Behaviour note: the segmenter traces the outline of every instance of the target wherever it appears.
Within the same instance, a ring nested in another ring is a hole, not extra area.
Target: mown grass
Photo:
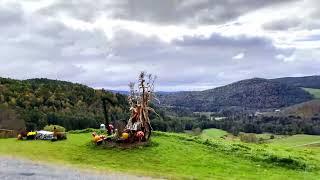
[[[306,154],[307,157],[315,159],[315,160],[320,162],[320,136],[314,135],[304,135],[300,134],[302,135],[297,135],[282,137],[284,138],[274,139],[269,141],[269,146],[275,149],[283,148],[286,147],[288,152],[289,151],[293,151],[297,153],[301,153]]]
[[[283,138],[275,139],[269,142],[275,145],[278,145],[290,147],[297,147],[307,145],[311,143],[319,142],[320,144],[320,136],[314,135],[301,135],[303,134],[298,135],[288,136]]]
[[[226,140],[239,141],[240,141],[240,136],[235,136],[228,132],[223,130],[214,128],[209,128],[211,129],[206,129],[201,132],[200,137],[204,139],[211,139],[222,138]],[[271,139],[271,137],[272,135],[274,139],[282,138],[286,136],[284,135],[277,135],[269,133],[263,133],[261,134],[255,134],[256,137],[263,140],[263,141],[267,141]],[[245,133],[241,132],[243,134],[247,134],[249,133]],[[191,132],[190,134],[192,134]]]
[[[220,129],[210,128],[212,129],[206,129],[202,131],[201,136],[204,138],[218,138],[222,137],[229,134],[228,133],[228,132],[225,131]]]
[[[315,98],[320,99],[320,89],[306,88],[302,88],[311,94],[314,95]]]
[[[55,142],[45,141],[18,141],[14,139],[0,139],[0,154],[21,157],[25,157],[30,159],[51,162],[61,164],[68,164],[82,168],[103,171],[112,171],[129,173],[133,174],[172,178],[177,179],[187,178],[208,179],[301,179],[318,179],[320,175],[317,167],[312,167],[319,162],[313,159],[309,159],[305,154],[298,152],[276,151],[268,150],[268,146],[252,145],[241,143],[235,143],[222,140],[207,140],[182,134],[168,133],[164,133],[156,132],[152,138],[152,142],[149,146],[131,149],[125,149],[97,147],[90,143],[91,139],[90,133],[72,134],[68,134],[68,140]],[[285,164],[289,166],[283,166]]]

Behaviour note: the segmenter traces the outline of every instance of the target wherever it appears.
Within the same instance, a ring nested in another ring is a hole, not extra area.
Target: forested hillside
[[[231,115],[226,119],[222,121],[213,121],[209,123],[209,127],[220,128],[233,133],[236,134],[240,132],[259,133],[266,132],[278,134],[305,134],[320,135],[320,100],[312,100],[307,102],[306,102],[287,107],[275,112],[267,112],[256,115],[250,114],[243,114],[239,113]]]
[[[233,108],[238,109],[256,109],[279,108],[307,101],[313,99],[313,96],[299,87],[292,86],[287,84],[265,79],[255,78],[253,79],[245,80],[237,82],[224,86],[213,89],[202,91],[184,92],[180,92],[164,95],[160,95],[160,101],[165,105],[188,108],[193,111],[217,111],[223,109]]]
[[[303,77],[286,77],[282,78],[272,79],[272,81],[277,82],[284,83],[289,85],[298,87],[311,88],[320,89],[320,76],[307,76]]]
[[[59,124],[69,129],[81,129],[89,127],[98,127],[100,123],[104,122],[104,117],[101,98],[106,96],[110,98],[115,102],[116,106],[110,109],[109,116],[109,120],[120,119],[126,119],[128,115],[128,106],[126,96],[109,92],[94,89],[80,84],[76,84],[68,82],[44,79],[34,79],[21,81],[12,79],[0,78],[0,128],[20,129],[25,125],[28,130],[40,129],[47,124]]]
[[[0,78],[0,128],[15,129],[19,129],[25,127],[30,130],[39,129],[48,124],[58,124],[64,126],[67,130],[76,129],[81,129],[91,127],[98,127],[100,123],[104,123],[104,116],[101,98],[108,97],[114,100],[116,106],[110,109],[107,116],[111,120],[127,120],[129,114],[128,109],[127,96],[106,91],[93,89],[84,85],[61,81],[42,79],[34,79],[21,81],[12,79]],[[162,108],[154,107],[161,117],[151,114],[152,126],[155,130],[181,132],[186,129],[189,130],[199,127],[204,128],[212,127],[202,117],[188,118],[181,118],[176,116],[193,116],[193,111],[208,111],[233,110],[230,112],[235,113],[239,110],[257,110],[281,108],[311,100],[313,96],[299,87],[294,86],[270,80],[255,78],[241,81],[213,89],[195,92],[158,93],[159,100],[167,108]]]
[[[280,112],[276,113],[272,113],[276,115],[277,114],[288,116],[299,116],[302,118],[306,119],[310,119],[313,117],[320,116],[320,101],[319,99],[315,99],[317,100],[314,100],[298,104],[285,108]]]
[[[64,126],[68,130],[91,128],[96,128],[105,121],[101,98],[108,97],[114,101],[115,107],[109,106],[108,119],[112,121],[119,120],[128,120],[129,116],[129,106],[127,100],[127,96],[117,93],[112,93],[108,91],[96,90],[80,84],[76,84],[68,82],[45,79],[34,79],[22,81],[10,79],[0,78],[0,128],[9,129],[14,129],[18,130],[25,127],[29,130],[33,130],[40,129],[48,124],[56,124]],[[199,122],[175,118],[171,118],[166,115],[165,111],[156,107],[153,107],[160,116],[151,112],[151,123],[154,130],[182,132],[186,126],[190,128],[194,126],[198,127]]]

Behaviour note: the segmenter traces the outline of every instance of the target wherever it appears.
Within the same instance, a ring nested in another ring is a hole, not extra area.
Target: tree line
[[[102,90],[96,90],[81,84],[76,84],[68,82],[44,79],[35,79],[22,81],[4,78],[0,78],[0,128],[17,129],[25,128],[28,130],[35,130],[42,129],[45,125],[55,124],[63,126],[68,130],[74,130],[88,128],[98,128],[100,124],[105,122],[104,113],[101,98],[108,97],[114,101],[115,106],[108,106],[107,117],[109,121],[113,122],[117,120],[127,121],[129,117],[129,107],[126,95],[116,94]],[[196,116],[188,109],[181,108],[176,112],[171,112],[166,108],[152,106],[159,115],[151,114],[151,124],[154,130],[165,131],[182,132],[186,130],[214,128],[224,129],[234,134],[241,132],[255,133],[268,132],[278,134],[297,134],[301,133],[310,134],[320,134],[320,118],[319,113],[309,117],[305,117],[297,115],[283,116],[255,116],[251,114],[233,111],[223,112],[216,116],[224,116],[228,119],[220,120],[211,120],[206,116]]]
[[[0,110],[0,117],[4,117],[7,113],[11,114],[9,118],[0,118],[1,121],[11,121],[11,123],[2,124],[3,128],[8,128],[34,130],[41,129],[46,125],[55,124],[63,126],[68,130],[88,128],[97,128],[101,123],[105,122],[101,99],[106,96],[112,99],[116,105],[115,107],[108,106],[108,116],[109,120],[113,121],[117,119],[126,119],[129,114],[126,96],[119,94],[114,94],[110,92],[102,90],[96,90],[87,86],[63,81],[44,79],[34,79],[22,81],[4,78],[0,78]],[[13,126],[14,122],[19,122],[19,126]],[[20,123],[21,119],[24,123]]]
[[[303,118],[299,116],[254,116],[246,114],[232,116],[220,121],[212,121],[207,124],[205,128],[217,128],[225,130],[237,136],[240,132],[253,133],[262,133],[266,132],[276,134],[292,135],[297,134],[301,134],[320,135],[320,116],[317,114],[310,118]]]

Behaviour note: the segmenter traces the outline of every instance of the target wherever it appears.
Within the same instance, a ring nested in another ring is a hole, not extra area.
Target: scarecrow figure
[[[153,76],[150,74],[146,75],[146,73],[145,72],[141,72],[139,76],[139,79],[138,90],[135,90],[135,86],[134,82],[129,84],[130,90],[130,94],[128,98],[128,99],[130,106],[131,116],[126,126],[124,133],[127,133],[134,138],[135,135],[137,138],[137,132],[141,132],[139,133],[139,137],[138,139],[146,141],[150,138],[152,128],[151,125],[149,117],[149,113],[150,111],[155,113],[158,115],[150,106],[149,108],[149,104],[152,99],[156,99],[154,93],[154,84],[156,77],[157,76]],[[146,76],[147,76],[148,80],[148,81],[145,80]]]

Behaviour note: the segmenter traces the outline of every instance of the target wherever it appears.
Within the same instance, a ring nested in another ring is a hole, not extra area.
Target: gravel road
[[[0,157],[0,179],[3,180],[85,180],[89,179],[96,180],[111,180],[144,179],[150,179],[152,178],[135,176],[120,174],[100,174],[95,172],[83,171],[66,167],[44,164],[31,161],[7,157]]]

